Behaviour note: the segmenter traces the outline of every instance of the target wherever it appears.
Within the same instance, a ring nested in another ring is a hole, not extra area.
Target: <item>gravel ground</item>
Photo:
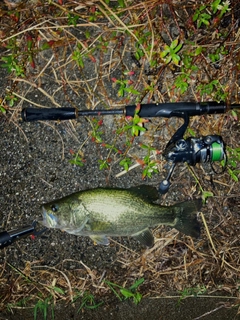
[[[55,123],[37,123],[9,122],[9,118],[2,116],[0,124],[2,136],[0,141],[1,149],[1,194],[0,199],[2,211],[2,230],[10,230],[28,224],[35,220],[41,220],[41,204],[77,191],[100,186],[114,186],[126,188],[143,183],[140,169],[133,170],[119,178],[115,178],[115,174],[119,172],[116,168],[111,171],[99,171],[98,164],[99,157],[104,151],[101,147],[89,141],[84,148],[87,161],[83,167],[75,166],[68,163],[71,158],[70,149],[75,149],[86,139],[90,124],[84,118],[78,123],[74,123],[74,130],[69,122]],[[114,243],[107,247],[93,245],[92,241],[87,237],[77,237],[60,231],[52,230],[34,240],[29,237],[20,241],[0,252],[0,262],[3,267],[6,262],[17,268],[23,269],[28,261],[39,266],[62,266],[62,270],[73,270],[79,267],[78,260],[92,270],[109,275],[116,274],[123,276],[118,259],[119,246]],[[133,303],[120,303],[113,299],[108,299],[108,306],[99,307],[98,311],[86,311],[81,315],[71,306],[62,305],[65,315],[64,319],[105,319],[110,317],[122,320],[127,314],[129,319],[135,319],[137,314],[139,319],[148,319],[149,312],[152,314],[151,319],[169,319],[167,315],[171,311],[171,319],[192,319],[212,310],[217,309],[208,319],[237,319],[236,310],[221,309],[219,303],[225,303],[225,299],[220,299],[213,303],[207,299],[188,300],[179,309],[173,299],[170,303],[168,299],[150,300],[145,298],[137,308]],[[15,309],[13,315],[7,314],[0,319],[32,319],[33,311]],[[138,253],[144,252],[142,246],[133,239],[123,238],[119,243]],[[159,176],[151,181],[151,185],[158,186]],[[55,311],[55,317],[63,312],[59,305]],[[175,198],[177,194],[176,189],[169,198]]]

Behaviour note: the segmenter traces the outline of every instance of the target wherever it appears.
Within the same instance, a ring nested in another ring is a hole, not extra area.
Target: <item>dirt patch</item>
[[[151,318],[152,320],[167,319],[171,319],[175,320],[180,319],[193,320],[204,319],[213,320],[217,319],[219,320],[232,319],[236,320],[240,319],[240,315],[236,315],[236,309],[230,307],[233,301],[226,298],[222,299],[216,298],[189,298],[183,301],[179,304],[178,298],[165,299],[163,298],[156,298],[152,299],[144,298],[138,306],[128,301],[120,303],[116,301],[108,302],[106,306],[102,306],[94,310],[83,310],[78,313],[78,306],[67,306],[63,304],[58,304],[54,310],[55,319],[80,319],[89,320],[93,319],[97,320],[114,319],[136,319],[145,320]],[[6,319],[11,320],[18,318],[19,319],[33,319],[33,310],[28,310],[14,310],[12,314],[6,314]],[[39,309],[37,319],[42,319],[43,314]],[[48,310],[48,314],[52,314],[50,308]]]

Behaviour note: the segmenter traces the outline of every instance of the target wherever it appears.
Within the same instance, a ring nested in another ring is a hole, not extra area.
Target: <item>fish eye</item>
[[[51,206],[51,210],[54,212],[57,212],[59,207],[57,206],[59,205],[54,204]]]

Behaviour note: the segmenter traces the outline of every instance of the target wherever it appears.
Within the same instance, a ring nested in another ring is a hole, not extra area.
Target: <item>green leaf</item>
[[[118,95],[119,97],[123,97],[124,95],[124,89],[122,86],[118,91]]]
[[[120,290],[120,291],[125,298],[129,298],[134,296],[134,294],[130,291],[127,289],[123,288],[121,289]]]
[[[174,63],[174,64],[178,65],[179,61],[180,61],[180,57],[178,55],[174,55],[172,58],[172,59]]]
[[[207,26],[210,24],[208,20],[204,19],[200,20]]]
[[[91,34],[90,35],[90,31],[88,29],[85,33],[86,38],[89,39]]]
[[[4,107],[0,105],[0,112],[4,113],[5,115],[6,111]]]
[[[127,158],[123,159],[122,159],[119,164],[124,167],[124,170],[127,171],[128,171],[129,167],[129,166],[131,163],[131,159]]]
[[[172,59],[173,58],[169,55],[167,59],[166,58],[165,62],[167,65]]]
[[[165,44],[164,49],[160,54],[160,57],[163,58],[168,54],[169,54],[170,50],[170,47],[166,45]]]
[[[121,8],[124,8],[125,6],[124,0],[118,0],[118,3]]]
[[[170,46],[171,49],[177,48],[176,47],[178,43],[178,39],[174,39],[176,40],[173,40]]]
[[[200,12],[204,10],[205,8],[206,10],[206,5],[201,5],[199,9]]]
[[[141,301],[142,297],[142,296],[138,291],[134,296],[134,303],[137,304]]]
[[[238,175],[235,175],[240,173],[239,172],[238,170],[234,170],[234,171],[229,168],[228,169],[229,175],[230,175],[232,179],[236,182],[240,181],[239,180],[237,176]],[[235,174],[235,171],[237,173]]]
[[[133,290],[134,290],[138,288],[138,286],[142,284],[145,280],[144,278],[139,278],[141,279],[136,280],[134,284],[128,289]]]
[[[50,44],[48,42],[44,42],[46,43],[43,43],[40,49],[42,50],[46,50],[51,48]]]
[[[197,11],[193,16],[193,22],[194,22],[198,19],[199,15],[199,13]]]
[[[187,130],[191,136],[196,137],[196,132],[195,134],[194,130],[189,127],[188,126]]]
[[[174,52],[176,53],[182,48],[183,44],[181,43],[175,48]]]
[[[196,48],[195,52],[195,56],[199,55],[199,53],[200,55],[203,50],[204,49],[200,46],[201,47]]]
[[[214,15],[218,10],[218,7],[222,0],[215,0],[211,5],[211,7],[213,11]]]
[[[65,291],[58,287],[53,287],[54,291],[61,294],[65,294]]]
[[[213,195],[213,193],[209,191],[203,191],[202,196],[203,201],[206,202],[206,200],[208,197],[212,197]]]
[[[206,13],[203,13],[202,16],[203,20],[209,20],[211,17],[212,16]],[[209,25],[209,22],[208,23]]]

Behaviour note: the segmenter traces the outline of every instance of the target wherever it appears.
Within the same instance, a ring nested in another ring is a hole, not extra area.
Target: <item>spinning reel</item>
[[[198,163],[210,163],[211,166],[214,172],[216,172],[212,165],[213,162],[220,161],[224,160],[224,164],[223,171],[226,164],[226,156],[225,147],[221,136],[217,135],[212,135],[204,136],[200,138],[196,138],[190,137],[184,140],[183,136],[190,120],[187,113],[178,116],[184,118],[184,123],[177,131],[173,136],[167,145],[164,151],[163,155],[168,162],[170,166],[170,168],[166,178],[160,183],[159,190],[160,194],[164,194],[168,191],[171,184],[170,179],[173,173],[175,167],[177,163],[185,162],[190,165],[194,166]]]

